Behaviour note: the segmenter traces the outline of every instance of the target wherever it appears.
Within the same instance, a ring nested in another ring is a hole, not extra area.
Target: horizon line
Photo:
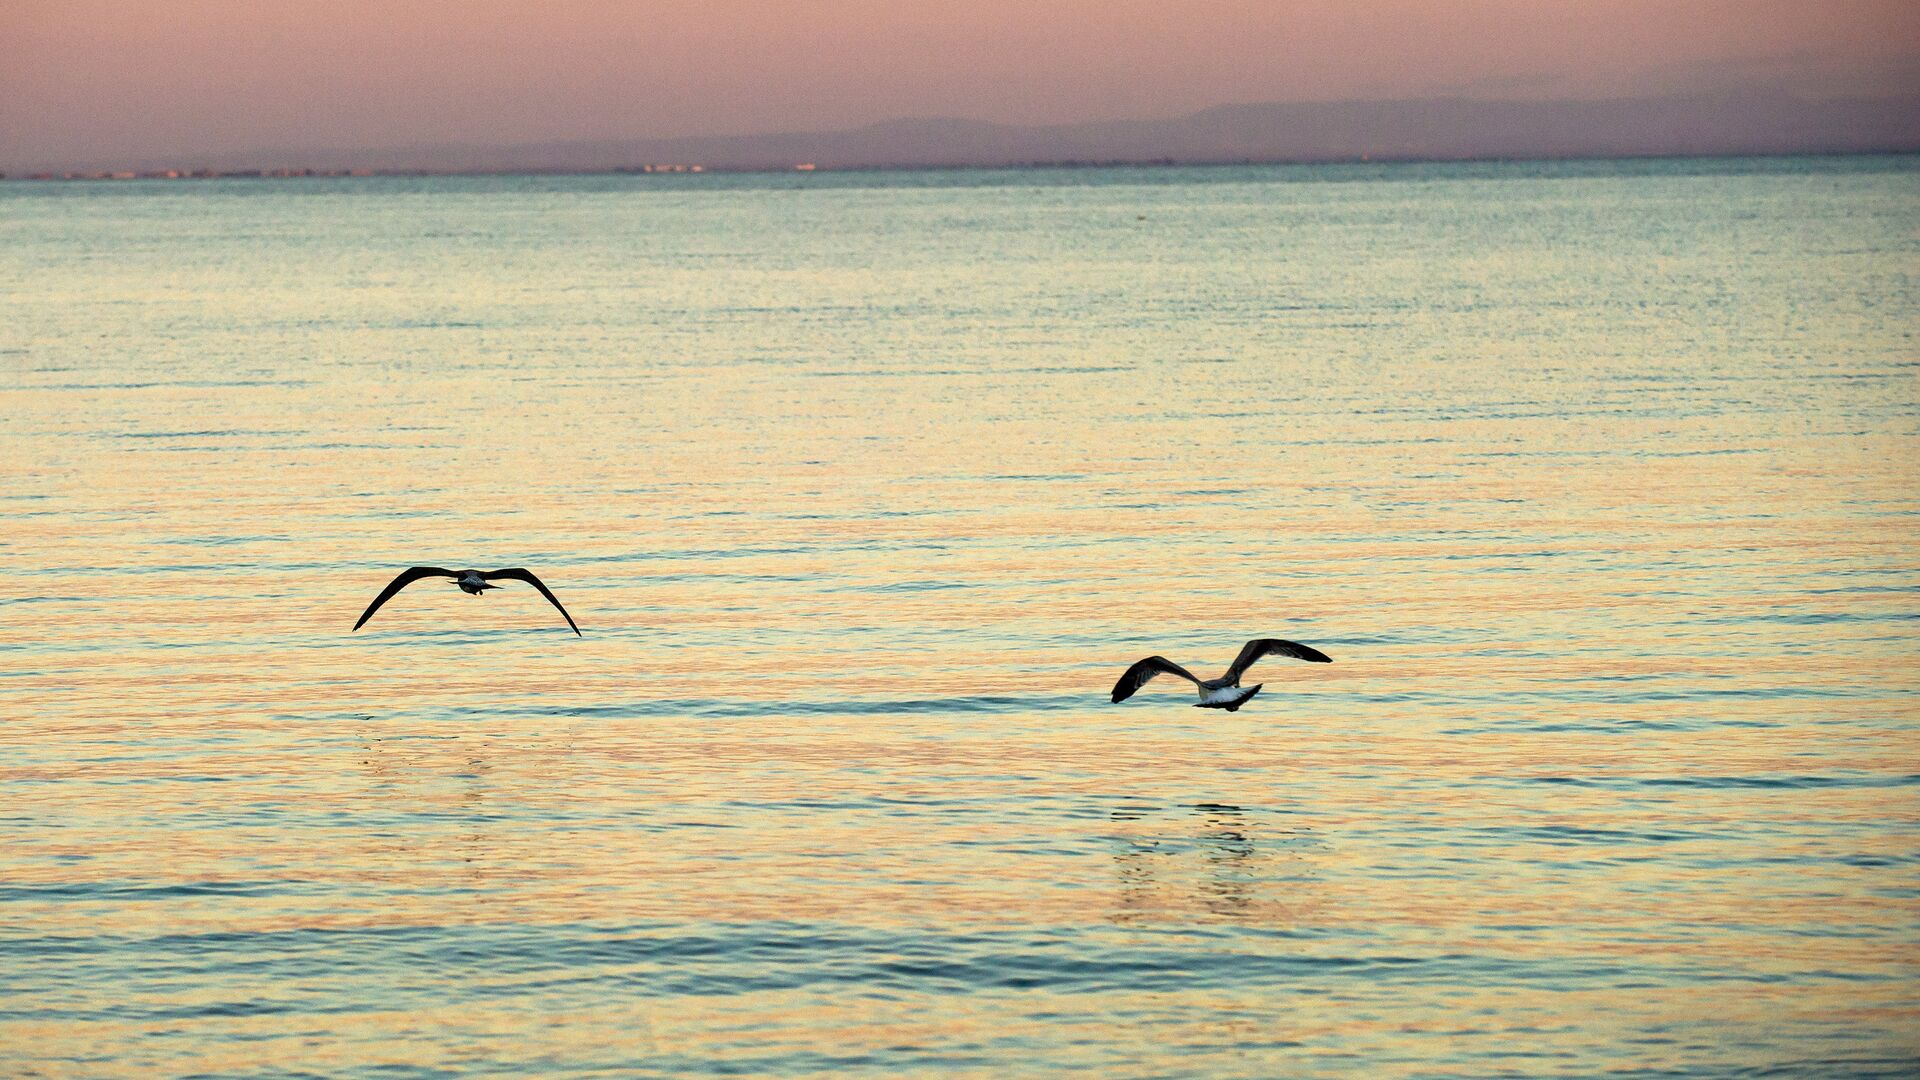
[[[1069,171],[1074,170],[1281,167],[1399,166],[1497,164],[1507,165],[1653,161],[1752,161],[1814,159],[1920,157],[1920,146],[1903,148],[1804,150],[1765,152],[1671,152],[1516,155],[1283,157],[1185,160],[1175,158],[1047,159],[1020,162],[882,163],[825,166],[814,164],[732,166],[677,163],[579,168],[438,169],[422,167],[383,169],[338,169],[271,167],[229,169],[97,170],[0,172],[0,183],[59,183],[202,182],[226,180],[329,180],[410,178],[563,177],[853,174],[893,172]]]

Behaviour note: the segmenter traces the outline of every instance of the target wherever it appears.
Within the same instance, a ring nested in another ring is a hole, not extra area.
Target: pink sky
[[[1907,0],[910,0],[0,0],[0,165],[291,147],[375,146],[446,141],[504,142],[830,129],[903,116],[949,115],[1022,124],[1175,115],[1222,103],[1423,96],[1584,97],[1711,89],[1771,78],[1810,93],[1880,93],[1920,87],[1920,3]]]

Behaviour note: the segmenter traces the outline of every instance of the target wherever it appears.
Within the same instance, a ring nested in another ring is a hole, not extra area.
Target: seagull
[[[559,610],[578,637],[581,633],[571,617],[557,599],[535,575],[523,568],[507,568],[484,573],[473,569],[454,571],[438,567],[416,566],[402,572],[376,597],[353,627],[356,632],[388,600],[412,582],[427,577],[441,577],[452,578],[460,589],[471,595],[480,595],[486,590],[500,588],[488,582],[498,579],[509,579],[525,581],[534,587]]]
[[[1244,689],[1238,685],[1242,674],[1263,656],[1274,654],[1316,663],[1331,663],[1331,658],[1309,646],[1278,639],[1255,639],[1247,642],[1233,663],[1221,678],[1201,680],[1179,665],[1157,655],[1137,661],[1122,675],[1112,690],[1112,702],[1119,703],[1130,697],[1155,676],[1164,673],[1176,675],[1196,684],[1200,699],[1195,707],[1224,709],[1230,712],[1235,711],[1259,692],[1263,684]]]

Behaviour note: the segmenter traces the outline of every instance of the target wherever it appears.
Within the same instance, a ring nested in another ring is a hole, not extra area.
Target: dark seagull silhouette
[[[1215,679],[1201,680],[1184,668],[1160,656],[1150,656],[1135,663],[1122,675],[1112,690],[1112,702],[1119,703],[1130,697],[1155,676],[1163,673],[1176,675],[1196,684],[1200,700],[1195,707],[1235,711],[1259,692],[1263,684],[1243,689],[1238,684],[1243,673],[1262,657],[1272,653],[1315,663],[1331,663],[1331,658],[1309,646],[1278,639],[1257,639],[1248,641],[1224,675]]]
[[[428,577],[441,577],[452,578],[460,589],[471,595],[480,595],[486,590],[500,588],[488,582],[500,579],[520,580],[532,585],[561,613],[578,637],[581,633],[571,617],[553,594],[534,574],[524,568],[507,568],[484,573],[476,570],[454,571],[437,567],[415,566],[400,573],[372,602],[353,627],[356,632],[388,600],[412,582]]]

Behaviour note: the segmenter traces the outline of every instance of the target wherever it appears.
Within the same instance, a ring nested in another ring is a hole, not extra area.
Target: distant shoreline
[[[1866,155],[1920,152],[1920,92],[1871,98],[1801,98],[1765,85],[1725,93],[1597,100],[1506,101],[1450,98],[1225,104],[1178,117],[1046,125],[1014,125],[952,117],[909,117],[838,130],[731,135],[595,139],[505,143],[441,142],[363,147],[267,145],[241,150],[180,149],[143,152],[112,148],[63,154],[14,149],[15,159],[0,166],[10,178],[77,180],[287,179],[312,177],[857,172],[939,169],[1035,169],[1365,164]]]

